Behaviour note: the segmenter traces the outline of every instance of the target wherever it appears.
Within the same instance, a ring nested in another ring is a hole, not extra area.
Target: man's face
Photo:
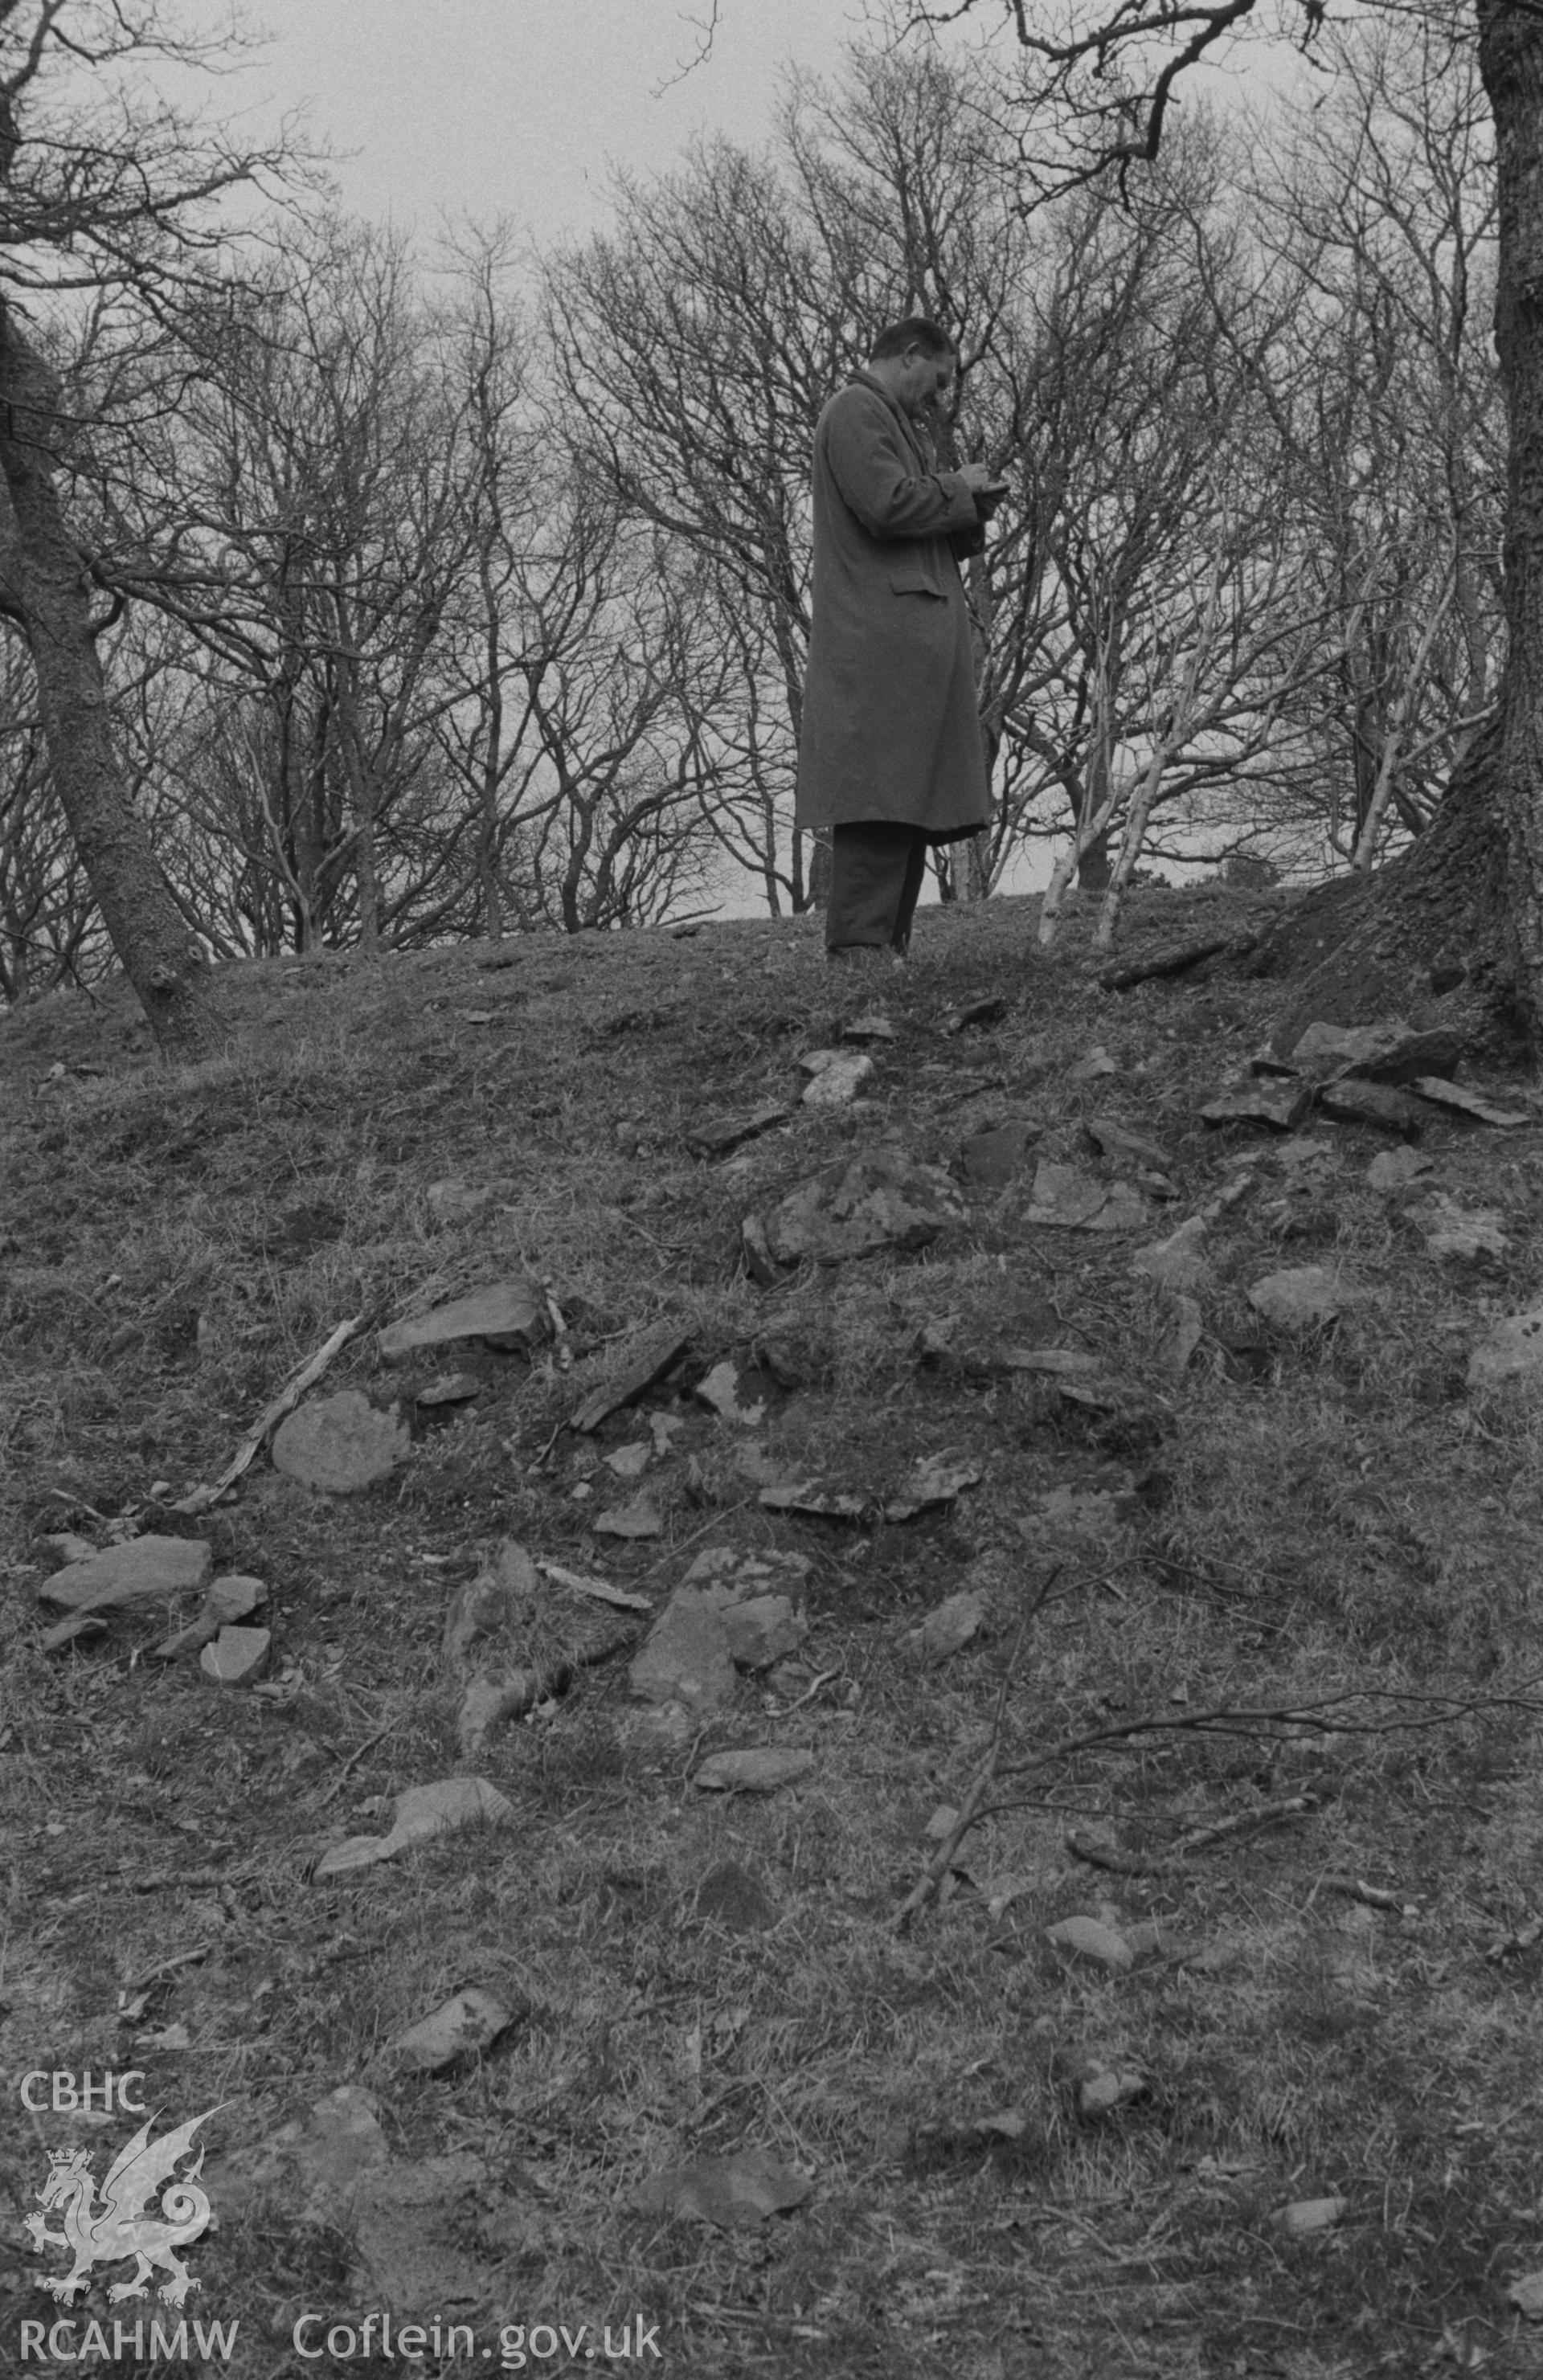
[[[917,419],[941,402],[954,382],[955,364],[953,353],[930,354],[919,346],[907,349],[902,360],[902,371],[896,391],[905,412]]]

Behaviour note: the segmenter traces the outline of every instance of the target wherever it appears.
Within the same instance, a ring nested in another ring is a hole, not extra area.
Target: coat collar
[[[859,369],[854,376],[854,383],[862,385],[878,395],[889,408],[920,462],[924,471],[930,471],[933,464],[930,443],[926,432],[913,421],[881,382],[865,370]]]

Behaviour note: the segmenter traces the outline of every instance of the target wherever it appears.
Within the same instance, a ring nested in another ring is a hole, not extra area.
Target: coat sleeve
[[[869,533],[881,540],[912,539],[973,528],[978,520],[973,495],[957,472],[917,474],[884,405],[856,391],[850,399],[834,405],[829,420],[827,454],[832,477],[844,502]]]

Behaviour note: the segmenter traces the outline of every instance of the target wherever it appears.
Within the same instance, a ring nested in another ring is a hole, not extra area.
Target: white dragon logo
[[[171,2277],[158,2293],[161,2301],[178,2307],[200,2284],[173,2252],[198,2238],[211,2219],[211,2203],[197,2180],[203,2165],[203,2145],[188,2174],[174,2179],[175,2166],[192,2150],[192,2134],[218,2109],[211,2109],[151,2143],[153,2113],[117,2155],[102,2183],[101,2204],[93,2209],[96,2190],[89,2152],[79,2149],[51,2152],[51,2170],[37,2200],[43,2210],[63,2206],[62,2231],[47,2230],[44,2213],[29,2215],[25,2224],[34,2250],[59,2246],[74,2255],[73,2269],[61,2279],[36,2275],[36,2283],[66,2305],[90,2287],[91,2266],[137,2259],[135,2277],[107,2289],[108,2302],[146,2296],[153,2267],[159,2266]],[[157,2215],[144,2212],[158,2191],[162,2193]]]

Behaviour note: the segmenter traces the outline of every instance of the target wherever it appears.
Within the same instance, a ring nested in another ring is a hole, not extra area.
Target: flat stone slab
[[[1074,1915],[1047,1927],[1047,1939],[1055,1947],[1112,1972],[1128,1972],[1135,1964],[1135,1956],[1128,1943],[1117,1930],[1089,1915]]]
[[[1140,1227],[1147,1216],[1146,1201],[1130,1184],[1121,1181],[1107,1183],[1086,1173],[1076,1167],[1043,1160],[1037,1168],[1026,1218],[1028,1223],[1092,1231],[1123,1231]]]
[[[1467,1369],[1467,1384],[1470,1389],[1485,1390],[1513,1382],[1529,1382],[1543,1379],[1543,1305],[1500,1320],[1473,1350]]]
[[[1421,1099],[1461,1113],[1475,1121],[1500,1128],[1521,1128],[1537,1120],[1529,1113],[1504,1109],[1467,1087],[1432,1075],[1421,1075],[1412,1081],[1411,1087]]]
[[[1316,1094],[1318,1109],[1338,1122],[1365,1123],[1413,1137],[1422,1131],[1426,1120],[1418,1100],[1389,1084],[1347,1075],[1323,1084]]]
[[[658,1706],[676,1703],[694,1712],[705,1713],[725,1708],[734,1697],[735,1671],[721,1603],[711,1594],[685,1585],[676,1589],[629,1666],[631,1693],[638,1699]]]
[[[1399,1148],[1380,1151],[1370,1162],[1366,1178],[1369,1186],[1380,1192],[1400,1189],[1432,1169],[1432,1159],[1406,1146]]]
[[[1308,1110],[1312,1097],[1312,1087],[1304,1081],[1259,1079],[1221,1093],[1200,1110],[1201,1120],[1214,1127],[1236,1123],[1254,1124],[1281,1133],[1293,1132]]]
[[[213,1551],[203,1540],[148,1535],[92,1553],[50,1576],[38,1590],[39,1602],[80,1613],[163,1600],[206,1586],[213,1570]]]
[[[981,1187],[1004,1187],[1024,1169],[1034,1143],[1041,1136],[1043,1126],[1026,1121],[1014,1121],[974,1135],[964,1142],[960,1160],[966,1180]]]
[[[800,1062],[808,1069],[813,1058],[825,1060],[802,1093],[803,1105],[818,1108],[837,1107],[854,1103],[875,1073],[873,1059],[861,1052],[812,1052],[809,1059]]]
[[[736,1668],[758,1673],[797,1650],[806,1633],[807,1623],[786,1596],[768,1595],[728,1606],[721,1614],[730,1655]]]
[[[1444,1027],[1417,1031],[1402,1019],[1390,1018],[1357,1026],[1340,1026],[1316,1022],[1308,1026],[1290,1052],[1291,1062],[1300,1070],[1319,1078],[1334,1073],[1349,1073],[1390,1085],[1412,1082],[1416,1075],[1451,1076],[1464,1052],[1463,1036]]]
[[[929,1611],[919,1632],[921,1651],[929,1663],[941,1663],[970,1644],[986,1624],[988,1612],[985,1596],[978,1589],[964,1589],[952,1596]]]
[[[811,1751],[790,1748],[769,1747],[723,1752],[711,1755],[696,1773],[693,1782],[702,1791],[772,1792],[804,1779],[814,1767],[814,1755]]]
[[[482,1383],[475,1375],[459,1372],[439,1376],[417,1393],[415,1402],[419,1408],[433,1409],[472,1402],[481,1394]]]
[[[1172,1162],[1171,1155],[1160,1144],[1107,1117],[1098,1116],[1088,1120],[1083,1128],[1104,1159],[1113,1161],[1128,1160],[1166,1173]]]
[[[832,1264],[893,1247],[913,1252],[931,1244],[942,1230],[966,1219],[955,1186],[940,1168],[912,1162],[901,1152],[881,1151],[848,1163],[837,1176],[822,1175],[803,1184],[765,1217],[761,1235],[770,1257],[780,1266],[805,1260]]]
[[[1282,1329],[1320,1327],[1335,1319],[1354,1300],[1354,1293],[1336,1272],[1321,1266],[1282,1269],[1259,1279],[1247,1291],[1248,1303],[1270,1323]]]
[[[308,1487],[332,1494],[359,1493],[390,1475],[410,1451],[410,1431],[395,1404],[386,1412],[378,1411],[361,1391],[348,1389],[301,1406],[282,1423],[273,1440],[272,1458],[276,1470]]]
[[[590,1525],[597,1534],[626,1540],[654,1539],[663,1534],[663,1521],[657,1508],[646,1497],[638,1497],[626,1505],[607,1510],[598,1514]]]
[[[770,1383],[751,1366],[725,1358],[711,1368],[693,1392],[697,1399],[731,1425],[757,1428],[766,1420],[770,1401]]]
[[[723,1116],[707,1120],[686,1134],[686,1146],[694,1154],[708,1158],[726,1155],[748,1141],[787,1122],[795,1111],[785,1103],[767,1104],[741,1116]]]
[[[392,1324],[379,1334],[378,1346],[383,1362],[398,1364],[427,1349],[482,1339],[505,1351],[530,1352],[550,1335],[552,1325],[543,1297],[532,1284],[517,1279],[489,1284],[419,1316]]]
[[[395,1858],[403,1852],[445,1834],[478,1826],[504,1826],[516,1815],[512,1803],[483,1779],[457,1776],[406,1790],[395,1798],[394,1826],[384,1837],[355,1837],[331,1849],[321,1858],[313,1873],[316,1882],[363,1870]]]
[[[218,1685],[237,1686],[251,1683],[261,1677],[267,1665],[271,1645],[271,1632],[265,1628],[251,1628],[226,1624],[213,1640],[204,1645],[199,1658],[201,1673]]]
[[[1207,1227],[1202,1217],[1191,1217],[1167,1238],[1141,1251],[1131,1262],[1131,1273],[1151,1279],[1172,1292],[1192,1293],[1210,1284],[1211,1269],[1202,1251]]]
[[[674,1323],[666,1323],[636,1341],[626,1362],[604,1381],[583,1396],[570,1416],[570,1427],[581,1434],[592,1434],[611,1414],[631,1404],[671,1370],[690,1346],[690,1333]]]
[[[152,1648],[152,1658],[173,1659],[199,1650],[217,1637],[223,1628],[246,1620],[267,1597],[267,1586],[258,1578],[232,1573],[213,1581],[208,1590],[202,1610],[194,1621]]]
[[[469,2061],[490,2047],[515,2022],[514,2012],[492,1994],[478,1986],[469,1986],[456,1994],[429,2015],[394,2037],[386,2046],[395,2063],[410,2071],[441,2072]]]

